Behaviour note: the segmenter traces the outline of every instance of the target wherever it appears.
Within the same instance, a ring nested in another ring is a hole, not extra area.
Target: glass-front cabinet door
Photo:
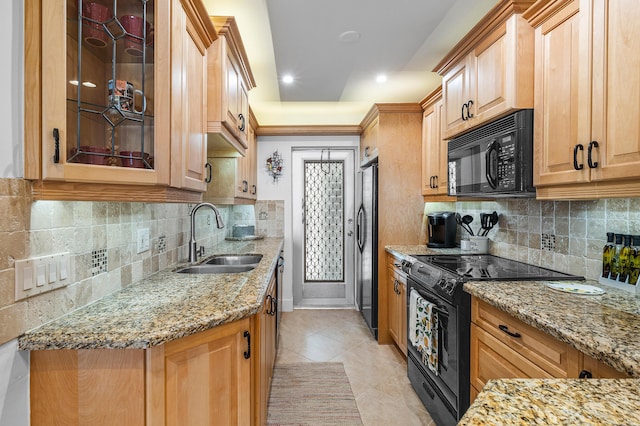
[[[42,18],[42,129],[42,179],[78,182],[95,182],[169,185],[170,88],[169,31],[169,2],[158,0],[48,0],[41,3]]]

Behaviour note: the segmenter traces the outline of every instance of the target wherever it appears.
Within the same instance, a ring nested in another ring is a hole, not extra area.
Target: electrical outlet
[[[137,230],[137,254],[142,253],[148,251],[150,248],[150,239],[149,228],[142,228]]]

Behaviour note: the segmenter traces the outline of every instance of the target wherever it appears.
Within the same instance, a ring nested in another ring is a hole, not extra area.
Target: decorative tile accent
[[[91,265],[91,271],[92,277],[102,273],[107,272],[108,268],[108,262],[107,249],[92,250]]]
[[[541,249],[544,250],[551,251],[555,251],[556,240],[556,236],[552,234],[547,234],[543,233],[542,235],[541,233]]]
[[[163,236],[158,237],[157,248],[158,253],[162,253],[166,252],[167,248],[166,236],[165,235],[161,235]]]

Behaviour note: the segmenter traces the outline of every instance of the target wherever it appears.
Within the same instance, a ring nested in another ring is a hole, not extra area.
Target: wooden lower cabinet
[[[31,352],[30,389],[31,425],[162,425],[261,425],[266,423],[267,404],[276,352],[276,302],[274,273],[261,311],[250,318],[242,319],[148,349],[41,350]]]
[[[164,364],[165,426],[190,424],[199,425],[249,425],[251,421],[251,358],[256,349],[249,346],[249,336],[245,337],[245,332],[249,331],[250,321],[248,318],[171,342],[150,351],[163,351]],[[150,397],[156,392],[162,393],[161,382],[157,382],[161,385],[150,389]]]
[[[406,275],[395,265],[400,263],[393,255],[388,256],[389,261],[388,276],[388,293],[389,304],[388,302],[389,333],[395,343],[405,356],[407,353],[407,295],[406,297],[407,286]]]
[[[471,348],[470,353],[471,403],[482,389],[488,380],[506,378],[579,378],[584,370],[589,371],[592,377],[609,378],[629,377],[624,373],[620,372],[580,352],[568,344],[557,340],[549,335],[474,297],[472,301]]]
[[[254,413],[253,424],[260,425],[266,424],[268,400],[269,398],[276,354],[276,321],[277,303],[279,303],[276,297],[276,277],[274,273],[271,279],[269,285],[261,311],[254,315],[252,324],[253,334],[257,339],[256,343],[259,349],[253,360],[252,389],[253,387],[254,405],[253,403]]]
[[[145,355],[143,350],[100,349],[102,350],[54,350],[32,351],[30,355],[30,408],[32,425],[145,425]]]

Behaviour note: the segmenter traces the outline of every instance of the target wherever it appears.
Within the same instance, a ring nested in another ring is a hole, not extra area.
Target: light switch
[[[49,273],[48,276],[48,281],[51,285],[51,283],[55,283],[58,279],[57,269],[57,262],[55,261],[48,264]]]
[[[63,281],[69,278],[68,275],[68,266],[67,264],[68,258],[63,255],[60,260],[60,266],[59,270],[60,274],[60,281]]]
[[[43,286],[47,283],[46,276],[46,264],[42,263],[37,265],[36,270],[36,286],[39,287]]]
[[[23,290],[25,291],[29,290],[33,288],[33,267],[30,265],[25,265],[23,268]]]

